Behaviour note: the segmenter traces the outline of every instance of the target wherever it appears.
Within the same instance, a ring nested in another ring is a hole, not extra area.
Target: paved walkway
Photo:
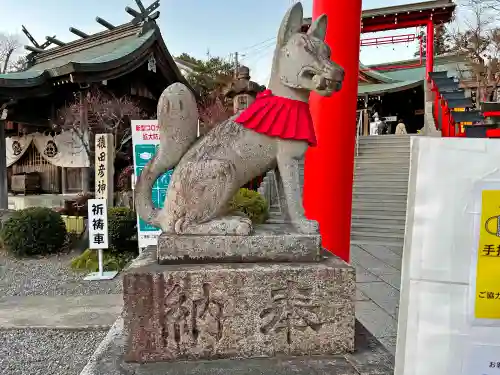
[[[401,271],[402,247],[367,245],[351,245],[351,261],[356,266],[357,280],[357,291],[356,314],[358,320],[393,354],[395,353],[400,286],[401,282]]]
[[[57,329],[109,329],[120,314],[122,307],[122,295],[112,294],[114,295],[97,295],[72,297],[64,296],[49,297],[44,296],[9,297],[0,298],[0,329],[13,329],[34,328]]]
[[[351,259],[356,268],[357,276],[357,290],[356,313],[357,318],[393,355],[395,351],[397,328],[397,318],[399,302],[399,293],[401,278],[401,260],[402,248],[370,245],[351,245]],[[38,296],[26,297],[0,297],[0,329],[39,328],[82,329],[109,328],[120,314],[122,303],[122,296],[117,294],[70,297],[61,296],[55,297]]]

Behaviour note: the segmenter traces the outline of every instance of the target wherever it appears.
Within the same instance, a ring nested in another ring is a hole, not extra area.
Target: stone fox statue
[[[329,48],[324,42],[327,20],[324,14],[313,23],[307,33],[300,33],[303,22],[303,11],[301,3],[296,3],[286,14],[279,29],[269,88],[243,112],[215,126],[207,135],[196,141],[198,116],[195,98],[187,87],[179,83],[172,84],[162,94],[159,100],[157,113],[160,133],[160,145],[158,150],[139,176],[135,190],[137,210],[141,218],[170,234],[223,235],[249,235],[252,231],[252,223],[247,217],[229,212],[228,203],[241,186],[277,165],[286,206],[285,211],[298,233],[318,233],[318,223],[305,219],[299,182],[299,162],[309,145],[315,145],[316,140],[308,105],[309,91],[314,91],[323,96],[329,96],[340,89],[344,76],[343,69],[331,61]],[[174,167],[163,209],[154,208],[151,198],[151,188],[161,174]]]

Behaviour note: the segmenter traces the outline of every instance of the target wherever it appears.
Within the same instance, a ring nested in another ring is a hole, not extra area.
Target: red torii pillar
[[[345,78],[341,91],[327,99],[311,93],[310,106],[319,146],[309,149],[306,154],[304,184],[304,204],[307,217],[319,221],[323,247],[345,260],[349,262],[353,179],[356,124],[357,92],[358,86],[361,21],[361,0],[342,1],[324,0],[313,0],[313,20],[322,14],[328,15],[328,27],[325,41],[332,49],[331,59],[345,69]]]
[[[426,76],[428,83],[431,80],[429,74],[431,72],[433,72],[434,60],[434,23],[431,19],[427,22],[426,45]]]

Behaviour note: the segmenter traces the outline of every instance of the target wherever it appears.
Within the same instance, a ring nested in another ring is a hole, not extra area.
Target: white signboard
[[[134,175],[138,178],[144,167],[154,155],[159,145],[159,132],[157,120],[135,120],[131,122],[132,132],[132,138],[134,153]],[[157,245],[157,239],[161,232],[159,228],[153,226],[147,223],[138,217],[137,222],[138,238],[139,248],[142,249],[152,245]],[[154,206],[158,208],[163,207],[172,172],[171,170],[160,176],[153,186],[152,193],[152,198]]]
[[[113,134],[95,134],[95,194],[96,198],[103,198],[108,200],[108,204],[112,206],[113,202],[113,192],[114,160],[114,138]]]
[[[466,365],[464,375],[498,375],[500,372],[500,346],[473,345],[469,350],[467,356],[468,359]]]
[[[483,375],[500,374],[500,330],[499,321],[500,302],[495,289],[500,269],[500,258],[496,257],[495,237],[498,232],[496,219],[500,198],[484,199],[484,192],[500,192],[500,148],[497,140],[473,138],[445,138],[412,136],[407,215],[405,233],[395,366],[395,375]],[[487,324],[478,324],[478,320],[488,320]],[[489,230],[492,234],[485,235]]]
[[[89,249],[108,249],[108,234],[107,211],[107,199],[88,199],[88,216],[89,238]]]
[[[109,245],[108,240],[107,204],[107,200],[102,198],[96,199],[88,199],[88,221],[89,243],[89,249],[96,249],[98,253],[98,272],[91,272],[83,279],[88,281],[107,280],[111,280],[117,275],[118,271],[104,271],[103,249],[107,249]]]

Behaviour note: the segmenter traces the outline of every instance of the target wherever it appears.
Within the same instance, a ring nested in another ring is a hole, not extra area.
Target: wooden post
[[[363,109],[363,134],[364,136],[368,136],[369,134],[369,116],[368,109]]]
[[[369,134],[369,119],[368,106],[368,102],[369,96],[367,95],[365,95],[365,107],[363,111],[364,115],[363,120],[363,134],[364,136],[368,136]]]
[[[114,152],[115,148],[114,143],[114,138],[113,134],[95,134],[95,195],[96,199],[102,198],[107,200],[108,207],[112,207],[114,195],[113,187],[114,179]]]
[[[8,178],[6,162],[6,150],[5,127],[5,121],[0,121],[0,209],[8,209]]]
[[[61,192],[63,195],[66,194],[67,188],[67,171],[65,167],[61,167]]]

